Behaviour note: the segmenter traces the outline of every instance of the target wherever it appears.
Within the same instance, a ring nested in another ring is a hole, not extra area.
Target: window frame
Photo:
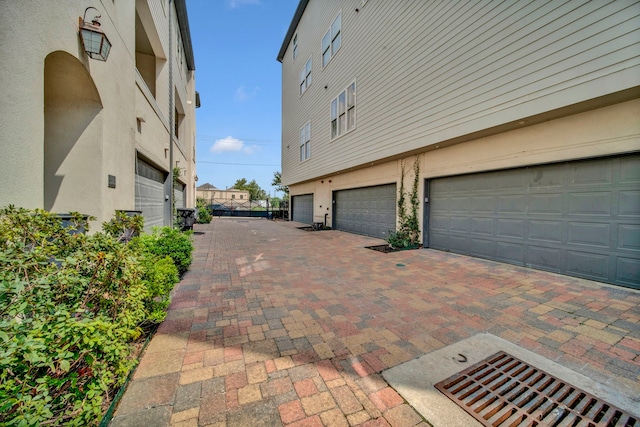
[[[299,73],[299,96],[302,96],[312,84],[312,67],[313,69],[312,60],[312,55],[310,55],[308,59],[302,68]],[[305,74],[303,79],[303,71]],[[304,88],[302,87],[304,83]],[[308,67],[308,72],[307,70]]]
[[[323,70],[330,63],[333,58],[341,48],[342,30],[342,21],[341,17],[342,13],[341,9],[331,22],[330,26],[324,34],[321,40],[321,60]],[[338,20],[340,24],[334,34],[334,26]],[[325,58],[328,53],[328,58],[325,63]],[[337,48],[334,47],[337,43]]]
[[[295,61],[295,60],[298,55],[298,33],[294,34],[292,41],[292,60]]]
[[[299,157],[300,163],[307,161],[310,157],[311,153],[310,147],[311,143],[311,121],[307,121],[299,130]]]
[[[356,129],[357,125],[356,115],[357,111],[357,88],[356,79],[354,79],[330,101],[330,141],[333,141],[350,132]]]

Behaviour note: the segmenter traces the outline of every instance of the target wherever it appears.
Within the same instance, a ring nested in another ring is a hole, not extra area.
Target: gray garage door
[[[429,246],[433,248],[561,273],[640,289],[640,155],[556,164],[436,179],[432,180],[429,213]]]
[[[149,231],[152,226],[162,226],[164,218],[164,188],[165,174],[153,166],[139,158],[136,166],[135,189],[135,199],[136,209],[143,212],[145,230]]]
[[[304,195],[292,196],[292,217],[293,221],[295,221],[307,224],[313,224],[313,195],[311,194]]]
[[[185,190],[186,186],[185,185],[178,182],[175,187],[174,190],[174,203],[176,208],[185,208]]]
[[[344,190],[334,192],[334,225],[336,229],[379,238],[386,239],[391,231],[396,229],[396,184],[391,184],[385,185]]]

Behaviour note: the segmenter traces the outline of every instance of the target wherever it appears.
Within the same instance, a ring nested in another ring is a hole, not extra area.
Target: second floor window
[[[341,12],[335,19],[325,34],[322,39],[322,66],[325,67],[341,46]]]
[[[311,84],[312,80],[312,57],[309,58],[305,65],[300,72],[299,82],[300,88],[300,95],[302,95]]]
[[[343,91],[335,98],[331,102],[330,110],[331,120],[331,139],[334,139],[354,129],[356,124],[356,119],[355,115],[356,111],[356,83],[354,81]]]
[[[310,158],[310,122],[307,122],[300,130],[300,160],[301,162]]]

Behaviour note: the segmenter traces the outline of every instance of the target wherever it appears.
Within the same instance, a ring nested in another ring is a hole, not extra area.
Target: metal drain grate
[[[618,408],[519,359],[504,352],[499,352],[434,386],[485,426],[536,426],[623,427],[640,426],[638,419]]]

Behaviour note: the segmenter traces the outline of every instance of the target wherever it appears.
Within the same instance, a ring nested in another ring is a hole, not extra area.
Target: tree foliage
[[[288,186],[283,186],[282,184],[281,177],[281,173],[280,171],[276,171],[273,173],[273,177],[271,185],[276,187],[276,191],[280,191],[284,193],[285,193],[285,198],[288,196],[289,192]]]
[[[250,198],[251,201],[258,200],[263,200],[267,198],[267,193],[259,186],[255,180],[247,182],[246,178],[240,178],[234,183],[233,188],[240,190],[244,190],[249,192]]]

